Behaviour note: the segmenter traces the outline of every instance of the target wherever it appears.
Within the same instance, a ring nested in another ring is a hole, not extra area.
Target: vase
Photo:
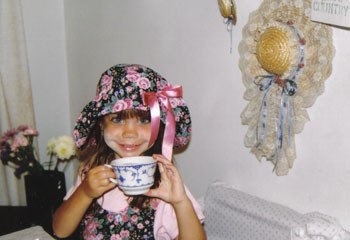
[[[34,224],[42,226],[47,232],[52,233],[52,217],[55,211],[60,205],[63,201],[63,199],[66,194],[66,190],[65,177],[63,172],[57,171],[49,171],[47,170],[38,175],[25,175],[25,186],[27,205],[28,209],[30,213],[33,217]]]

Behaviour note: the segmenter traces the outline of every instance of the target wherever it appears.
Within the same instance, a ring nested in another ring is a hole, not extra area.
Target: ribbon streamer
[[[173,145],[175,136],[175,127],[176,125],[174,115],[169,98],[177,98],[182,97],[182,86],[165,86],[161,91],[155,92],[145,92],[143,95],[143,99],[144,105],[150,106],[151,120],[151,135],[150,140],[149,147],[153,145],[158,136],[161,116],[160,107],[165,111],[165,127],[162,146],[162,153],[167,159],[171,160],[172,156]]]
[[[230,53],[232,53],[232,43],[233,45],[232,34],[233,22],[232,18],[226,18],[228,19],[224,19],[224,24],[228,25],[227,26],[227,30],[230,34]]]
[[[276,121],[276,154],[275,159],[279,159],[280,152],[283,146],[284,133],[285,115],[287,115],[288,140],[288,144],[290,144],[290,140],[292,123],[292,109],[290,105],[289,97],[295,94],[297,90],[297,84],[293,80],[287,79],[281,79],[276,75],[263,75],[255,77],[254,83],[259,86],[259,90],[264,92],[263,93],[261,109],[260,118],[260,123],[257,130],[258,134],[258,141],[257,146],[263,143],[266,136],[267,121],[268,113],[268,100],[269,92],[274,83],[281,87],[282,87],[281,96],[279,115],[278,121]]]
[[[224,24],[228,25],[227,26],[227,30],[229,31],[230,35],[230,53],[232,53],[232,30],[234,23],[235,25],[237,20],[236,13],[236,5],[234,1],[235,0],[218,0],[219,8],[221,14],[224,18]]]

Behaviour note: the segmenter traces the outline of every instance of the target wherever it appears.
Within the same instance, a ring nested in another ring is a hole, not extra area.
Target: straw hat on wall
[[[240,58],[239,63],[243,78],[243,82],[246,88],[243,98],[249,102],[241,114],[242,124],[249,126],[244,140],[245,146],[251,149],[252,153],[260,160],[264,158],[274,164],[274,170],[277,175],[286,175],[296,159],[296,153],[294,139],[294,135],[302,131],[305,123],[310,120],[306,109],[313,105],[318,96],[324,92],[324,82],[331,75],[333,57],[335,52],[332,41],[332,30],[329,26],[310,21],[310,11],[311,0],[264,0],[258,9],[250,14],[249,19],[243,30],[243,37],[239,45]]]

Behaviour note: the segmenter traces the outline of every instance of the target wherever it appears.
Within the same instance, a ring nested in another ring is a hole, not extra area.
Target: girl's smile
[[[121,114],[115,113],[117,114],[110,114],[104,117],[102,123],[101,127],[103,132],[104,139],[106,143],[112,150],[116,152],[116,158],[121,157],[126,157],[139,156],[148,149],[149,142],[151,134],[151,126],[150,121],[146,118],[139,117],[137,116],[121,117]]]
[[[131,145],[119,144],[120,148],[123,149],[125,150],[123,151],[130,152],[135,151],[142,145]]]

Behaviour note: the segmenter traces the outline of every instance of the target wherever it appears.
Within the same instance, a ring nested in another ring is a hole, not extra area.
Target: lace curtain
[[[20,0],[0,0],[0,132],[2,133],[7,130],[22,124],[26,124],[32,127],[35,127],[34,113],[32,99],[31,87],[27,57],[27,53],[24,32],[24,27]],[[19,181],[15,177],[12,169],[7,166],[0,164],[0,205],[26,205],[23,175]]]

